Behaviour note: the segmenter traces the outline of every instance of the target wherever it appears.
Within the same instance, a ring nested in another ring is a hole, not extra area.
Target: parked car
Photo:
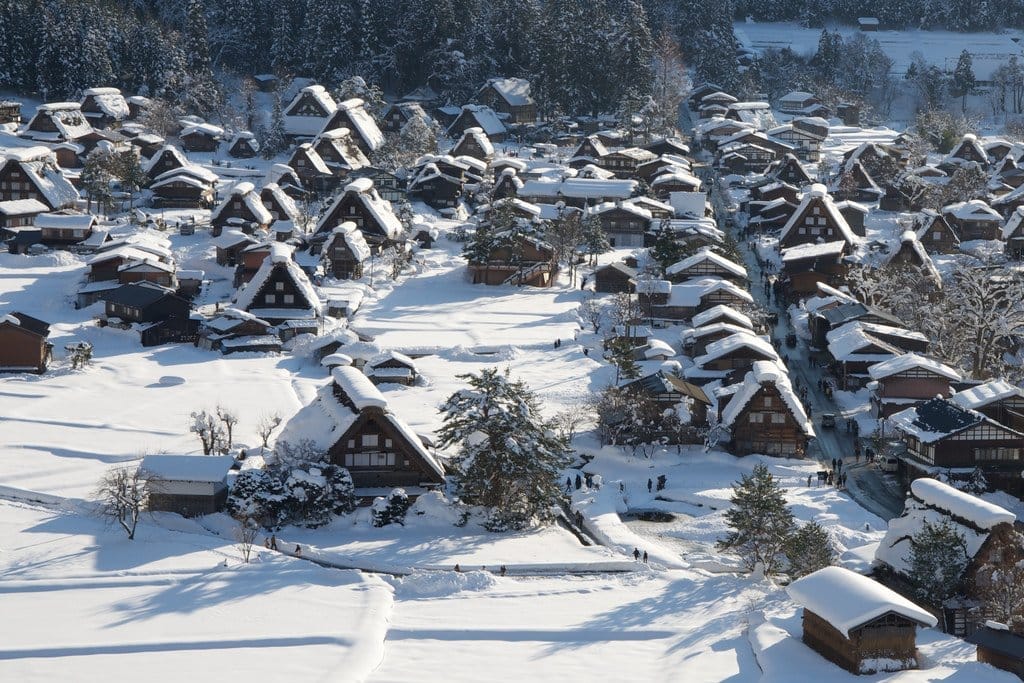
[[[833,413],[823,413],[821,419],[821,428],[835,428],[836,424],[836,415]]]
[[[898,470],[898,458],[891,456],[885,456],[880,463],[880,468],[883,472],[890,473],[896,473]]]

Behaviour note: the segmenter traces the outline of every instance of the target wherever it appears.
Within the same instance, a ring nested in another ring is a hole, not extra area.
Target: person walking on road
[[[643,553],[642,560],[644,564],[648,564],[648,554],[646,550]]]
[[[647,488],[649,493],[652,493],[653,483],[652,479],[649,478],[647,482]]]
[[[639,561],[640,556],[640,552],[639,549],[635,547],[633,553],[633,554],[635,561]]]

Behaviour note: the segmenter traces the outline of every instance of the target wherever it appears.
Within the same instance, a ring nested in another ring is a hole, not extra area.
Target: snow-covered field
[[[921,53],[927,61],[951,73],[962,50],[972,53],[975,72],[979,80],[988,80],[991,73],[1013,55],[1021,57],[1021,48],[1013,39],[1020,36],[1020,31],[1006,30],[999,32],[967,33],[915,30],[883,30],[865,34],[879,42],[883,50],[893,61],[892,74],[902,77],[913,60],[915,51]],[[796,23],[785,22],[771,23],[739,22],[733,25],[736,36],[742,46],[757,53],[770,49],[781,49],[787,47],[802,55],[813,55],[817,50],[821,29],[804,27]],[[847,40],[860,30],[853,26],[831,26],[829,30],[836,30]]]

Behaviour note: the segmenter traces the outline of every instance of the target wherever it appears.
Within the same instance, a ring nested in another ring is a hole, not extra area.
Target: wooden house
[[[429,206],[440,211],[458,206],[463,196],[465,185],[465,180],[462,176],[443,171],[437,163],[432,162],[425,165],[410,179],[407,192],[410,197],[421,200]]]
[[[22,122],[21,103],[13,100],[0,100],[0,124],[11,124],[20,125]]]
[[[827,333],[852,321],[859,321],[896,326],[903,324],[899,319],[878,308],[867,306],[860,302],[851,299],[838,302],[835,305],[813,311],[808,317],[808,326],[812,337],[811,342],[812,346],[820,349],[828,346]]]
[[[595,292],[608,293],[635,292],[637,273],[636,269],[632,268],[621,262],[614,262],[595,269],[592,276]]]
[[[780,362],[779,356],[773,346],[763,337],[757,336],[748,332],[733,334],[725,338],[707,345],[704,354],[693,359],[695,366],[705,372],[716,372],[723,377],[731,371],[738,370],[746,371],[751,369],[754,363],[760,361]]]
[[[666,202],[674,192],[685,192],[690,193],[699,191],[701,186],[700,180],[687,172],[667,172],[658,174],[649,181],[651,190],[656,198]]]
[[[177,296],[165,288],[147,283],[135,284],[126,284],[103,294],[102,298],[105,302],[105,319],[108,324],[138,324],[142,346],[152,346],[170,342],[193,342],[197,339],[198,321],[192,317],[191,304],[185,299]]]
[[[783,156],[770,171],[769,174],[776,180],[799,188],[808,185],[813,184],[813,181],[800,161],[794,154],[789,153]]]
[[[419,102],[398,102],[390,105],[381,119],[380,128],[385,133],[397,134],[401,132],[405,125],[417,117],[429,125],[434,122]]]
[[[508,131],[501,119],[490,106],[469,104],[463,106],[455,119],[447,129],[447,136],[454,139],[460,136],[467,128],[481,128],[491,142],[504,142],[508,136]]]
[[[187,517],[194,517],[218,512],[224,508],[228,496],[227,475],[235,463],[233,455],[177,455],[157,454],[144,456],[139,468],[147,480],[148,510],[152,512],[171,512]]]
[[[566,206],[580,208],[593,207],[599,204],[621,202],[639,193],[639,183],[634,180],[583,178],[568,178],[561,181],[535,180],[526,180],[519,192],[519,198],[535,204],[555,204],[562,201]],[[634,229],[629,229],[629,234],[634,234]]]
[[[91,149],[102,136],[98,135],[80,109],[81,105],[76,102],[58,102],[42,104],[38,106],[35,114],[20,134],[22,137],[44,143],[78,143]]]
[[[322,195],[331,191],[340,183],[343,177],[336,175],[314,148],[312,143],[306,141],[295,148],[287,164],[295,173],[299,179],[301,187],[316,194]]]
[[[230,156],[236,158],[254,158],[259,154],[260,146],[254,135],[249,131],[237,131],[229,143],[227,151]]]
[[[672,283],[677,284],[688,280],[712,276],[732,281],[741,284],[747,282],[747,273],[745,268],[731,261],[709,248],[704,248],[689,257],[671,265],[665,269],[665,275]]]
[[[1022,451],[1024,447],[1024,433],[999,423],[978,411],[962,407],[952,399],[934,398],[921,404],[893,414],[889,420],[901,435],[906,451],[901,460],[901,474],[910,479],[920,476],[927,476],[938,468],[982,469],[990,485],[1003,489],[1013,495],[1020,495],[1024,490]]]
[[[240,257],[244,249],[258,243],[252,236],[247,235],[236,229],[228,229],[212,241],[216,249],[216,261],[218,265],[235,267],[240,261]]]
[[[836,207],[846,221],[853,233],[859,237],[864,237],[866,233],[865,228],[865,221],[870,211],[868,207],[860,203],[852,201],[836,202]]]
[[[519,192],[522,188],[524,183],[519,177],[516,170],[512,168],[505,168],[498,176],[492,189],[491,194],[492,200],[497,200],[517,197]]]
[[[252,351],[267,353],[280,352],[282,342],[270,323],[238,309],[228,308],[212,318],[205,320],[200,326],[196,346],[206,350],[219,350],[225,355],[241,352]]]
[[[307,276],[292,259],[291,248],[282,243],[273,243],[270,247],[270,254],[252,278],[235,296],[235,307],[274,324],[289,320],[317,320],[323,311],[320,299]]]
[[[944,215],[929,209],[924,209],[915,220],[914,228],[920,241],[930,253],[955,253],[959,251],[960,239],[957,233],[946,219]]]
[[[338,104],[336,109],[322,130],[326,131],[344,128],[351,132],[354,143],[366,156],[370,156],[384,144],[385,139],[373,115],[367,111],[365,101],[359,98],[351,98]]]
[[[553,247],[541,240],[524,235],[518,235],[515,250],[506,245],[496,247],[485,262],[469,261],[467,268],[468,278],[472,284],[505,285],[547,287],[552,285],[558,270],[558,266]],[[499,242],[503,235],[498,234]]]
[[[1009,672],[1024,680],[1024,634],[1014,632],[1002,624],[989,621],[977,628],[967,638],[967,642],[976,646],[978,661]]]
[[[367,360],[363,366],[363,372],[375,385],[391,383],[395,383],[409,386],[414,385],[419,374],[416,364],[410,357],[397,351],[389,350]]]
[[[490,78],[477,93],[476,98],[480,103],[486,105],[495,111],[506,116],[509,123],[514,124],[533,123],[537,118],[536,106],[531,94],[529,81],[521,78]]]
[[[727,305],[719,304],[695,314],[691,318],[690,323],[694,328],[698,328],[717,323],[728,323],[737,325],[753,331],[753,321],[746,315]]]
[[[1007,257],[1014,260],[1019,260],[1024,259],[1024,205],[1016,208],[1006,221],[1002,228],[1002,236],[1004,243],[1004,252]]]
[[[324,238],[336,227],[346,222],[353,223],[370,246],[377,249],[384,249],[397,244],[403,233],[403,227],[389,203],[379,196],[369,178],[359,178],[346,185],[343,193],[338,196],[317,223],[314,239]]]
[[[598,220],[612,247],[620,248],[629,247],[644,247],[644,236],[651,228],[653,217],[650,211],[635,204],[627,202],[604,202],[596,205],[586,210],[588,215]]]
[[[352,174],[353,178],[366,178],[370,179],[381,198],[392,203],[400,202],[406,199],[406,176],[402,173],[389,171],[385,169],[369,166],[358,170]]]
[[[711,400],[700,386],[663,370],[623,384],[620,387],[628,393],[647,397],[661,410],[669,409],[677,410],[678,406],[683,405],[690,417],[689,425],[699,428],[706,427],[708,423],[708,410],[712,404]]]
[[[917,668],[919,664],[916,642],[917,626],[935,627],[937,620],[932,614],[870,578],[841,567],[833,566],[816,571],[793,582],[786,589],[792,599],[803,608],[803,642],[833,663],[856,674],[863,674]]]
[[[301,179],[292,167],[286,164],[273,164],[265,177],[264,184],[275,183],[290,197],[295,200],[303,199],[307,197],[307,191],[303,188]]]
[[[35,199],[0,201],[0,235],[5,229],[32,226],[36,217],[49,210],[45,204]]]
[[[286,135],[295,138],[312,138],[323,130],[337,109],[337,105],[324,87],[320,85],[311,85],[301,89],[283,111],[284,121],[284,128]]]
[[[635,147],[608,152],[598,160],[598,166],[614,174],[614,177],[625,179],[636,178],[638,174],[638,169],[643,163],[652,161],[656,158],[652,153],[640,148]]]
[[[239,252],[232,286],[240,287],[244,284],[250,282],[258,271],[260,270],[271,254],[273,245],[277,240],[262,240],[243,247]]]
[[[444,484],[445,471],[440,462],[424,444],[423,440],[394,411],[385,397],[366,375],[351,365],[336,365],[331,371],[332,383],[320,389],[315,400],[300,410],[293,420],[284,425],[279,440],[310,439],[327,453],[331,463],[347,469],[361,499],[371,501],[375,495],[385,495],[393,487],[403,487],[411,498]]]
[[[215,152],[224,138],[225,132],[221,127],[206,123],[201,123],[186,127],[179,135],[179,139],[185,151],[200,152]]]
[[[1003,217],[982,200],[972,200],[949,205],[942,209],[942,213],[949,224],[956,232],[961,242],[973,240],[992,240],[999,239],[1002,233]]]
[[[638,164],[636,168],[635,177],[644,180],[649,183],[656,177],[664,173],[680,173],[693,175],[693,168],[689,158],[671,154],[667,154],[649,159]]]
[[[178,288],[178,281],[176,275],[176,268],[174,264],[162,261],[156,258],[149,258],[142,260],[130,260],[119,266],[117,270],[117,281],[121,284],[128,284],[146,282],[156,284],[174,290]]]
[[[658,157],[665,155],[675,155],[683,157],[688,157],[691,151],[688,145],[679,138],[671,137],[661,137],[646,144],[641,147]]]
[[[706,83],[695,84],[693,88],[690,92],[687,98],[687,105],[691,110],[696,111],[700,103],[705,96],[718,92],[722,90],[721,86],[711,82],[704,82]]]
[[[267,183],[260,190],[259,197],[261,202],[272,218],[272,225],[282,222],[289,223],[294,226],[299,224],[301,220],[300,212],[293,198],[277,183]]]
[[[342,179],[346,178],[354,172],[369,165],[369,161],[348,128],[339,128],[324,131],[315,138],[312,144],[313,149],[336,176]]]
[[[64,210],[56,212],[39,214],[35,217],[34,226],[40,230],[41,243],[53,247],[71,247],[84,241],[92,235],[98,223],[97,219],[94,215],[68,210]]]
[[[211,235],[215,237],[220,235],[226,227],[230,226],[248,234],[253,234],[258,230],[266,230],[273,223],[274,218],[263,204],[259,194],[251,182],[243,181],[236,184],[230,188],[226,196],[211,214],[210,222],[211,228]]]
[[[783,228],[779,238],[779,248],[787,248],[802,244],[812,244],[821,240],[828,242],[843,240],[850,247],[856,247],[860,242],[860,238],[854,234],[849,225],[835,206],[824,185],[814,184],[804,196],[796,210]]]
[[[934,286],[941,289],[942,285],[941,276],[932,259],[913,230],[906,230],[901,234],[900,245],[889,260],[888,265],[894,267],[908,267],[917,268],[926,278],[930,279]]]
[[[1024,560],[1024,548],[1020,545],[1014,526],[1016,515],[1011,511],[930,477],[913,475],[902,514],[890,522],[886,533],[875,553],[876,575],[898,589],[910,588],[912,572],[911,561],[913,539],[922,531],[925,524],[945,524],[961,537],[961,548],[967,562],[961,573],[950,577],[959,596],[930,606],[936,611],[943,614],[944,630],[962,637],[985,620],[985,610],[978,605],[984,602],[984,591],[991,581],[993,568],[1002,571]],[[949,477],[957,477],[952,471]]]
[[[94,129],[105,129],[121,123],[130,117],[130,109],[128,103],[123,96],[120,90],[116,88],[100,87],[96,88],[89,88],[83,91],[83,97],[79,109]]]
[[[778,102],[778,110],[782,113],[797,115],[802,114],[807,108],[820,103],[819,99],[811,93],[800,91],[792,91],[781,97]]]
[[[40,374],[44,373],[52,357],[52,344],[47,341],[49,333],[49,324],[23,313],[13,312],[0,317],[0,372],[32,372]]]
[[[812,423],[790,382],[785,368],[773,361],[755,361],[738,387],[722,392],[718,401],[719,418],[718,424],[729,432],[728,450],[737,456],[755,453],[789,457],[804,457],[808,439],[814,436]]]
[[[786,284],[786,293],[791,297],[802,297],[816,292],[819,283],[838,285],[845,281],[847,269],[845,258],[849,250],[849,244],[841,239],[836,241],[800,244],[781,250],[782,270]]]
[[[322,249],[322,258],[324,262],[324,269],[327,274],[337,279],[357,279],[363,276],[363,263],[371,257],[371,251],[362,234],[353,222],[347,221],[334,227]]]
[[[878,202],[885,193],[877,184],[858,159],[850,159],[842,167],[830,188],[831,194],[837,199],[844,201],[848,200],[871,203]]]
[[[678,285],[666,280],[647,280],[639,281],[636,287],[638,302],[646,317],[664,320],[686,320],[701,311],[722,304],[733,307],[749,305],[754,301],[748,291],[731,281],[716,277],[705,277],[688,280]]]
[[[722,321],[685,329],[680,335],[683,348],[686,354],[692,358],[705,354],[709,345],[737,333],[752,333],[751,328],[729,322]]]
[[[176,169],[190,166],[191,164],[182,152],[176,147],[172,145],[165,145],[156,152],[148,161],[143,168],[149,180],[152,181],[169,171]]]
[[[79,198],[78,192],[57,165],[54,156],[45,148],[26,148],[19,150],[8,150],[6,159],[0,161],[0,202],[15,200],[34,199],[44,204],[50,211],[74,207]]]
[[[490,161],[494,155],[494,148],[487,136],[481,128],[474,127],[465,129],[460,138],[453,147],[450,153],[453,156],[467,156],[484,161]]]
[[[940,166],[951,170],[968,163],[975,163],[985,169],[992,161],[984,147],[975,134],[966,134],[962,138],[946,156],[940,164]]]
[[[872,365],[868,369],[868,374],[874,384],[872,398],[878,417],[888,417],[901,410],[939,396],[947,397],[951,396],[951,382],[960,382],[961,376],[957,371],[941,362],[915,353],[909,352]]]
[[[153,193],[152,205],[157,208],[211,208],[214,204],[217,175],[199,166],[190,164],[189,166],[171,169],[155,177],[148,187]]]
[[[952,400],[960,406],[967,409],[975,410],[1000,423],[1019,431],[1024,431],[1024,392],[1018,387],[1000,379],[991,381],[978,385],[962,389],[955,394]]]

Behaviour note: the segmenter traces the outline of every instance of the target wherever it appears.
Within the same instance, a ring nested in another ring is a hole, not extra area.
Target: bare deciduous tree
[[[238,421],[237,415],[230,410],[217,405],[216,412],[217,417],[221,422],[223,426],[224,442],[224,448],[231,449],[233,442],[233,430]]]
[[[139,518],[148,505],[149,487],[156,479],[151,476],[147,476],[139,466],[123,466],[108,471],[101,480],[95,494],[100,504],[99,513],[111,522],[116,521],[126,532],[129,540],[133,540]]]
[[[602,322],[604,314],[604,306],[599,302],[597,298],[592,296],[584,301],[581,305],[579,311],[581,317],[585,322],[591,326],[595,334],[600,332]]]
[[[219,423],[216,415],[212,414],[204,410],[191,413],[192,423],[190,426],[189,431],[196,434],[200,438],[204,454],[209,455],[213,453],[222,442],[224,438],[223,429]]]
[[[235,531],[235,536],[236,544],[244,562],[248,564],[250,561],[255,543],[260,531],[259,525],[251,519],[245,519],[240,522],[239,526]]]
[[[281,424],[282,418],[277,414],[264,414],[259,419],[257,426],[257,433],[260,437],[262,442],[262,446],[265,450],[268,446],[269,439],[274,430]]]

